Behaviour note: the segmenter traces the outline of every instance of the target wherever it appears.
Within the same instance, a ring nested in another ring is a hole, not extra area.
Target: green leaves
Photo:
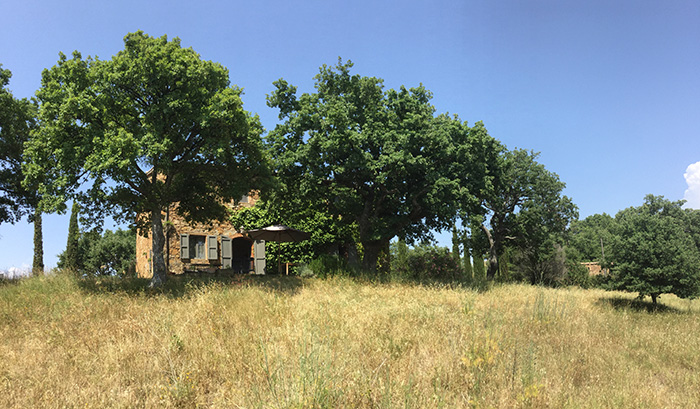
[[[468,159],[458,156],[466,150],[456,145],[468,143],[469,128],[456,118],[434,117],[434,108],[429,102],[433,95],[422,86],[385,91],[381,79],[350,74],[352,63],[339,61],[335,67],[322,66],[316,78],[315,93],[297,96],[295,88],[282,79],[275,83],[276,89],[268,98],[268,105],[279,109],[282,122],[267,137],[277,164],[276,171],[284,185],[294,186],[294,194],[308,202],[323,201],[326,212],[348,226],[357,224],[360,240],[367,249],[372,243],[384,245],[394,236],[416,239],[428,237],[430,230],[450,227],[460,205],[459,199],[468,194],[463,181],[468,177],[462,172]],[[373,269],[373,262],[366,259],[366,266]]]
[[[240,88],[230,86],[228,70],[219,64],[203,60],[190,48],[182,48],[179,39],[155,38],[138,31],[124,37],[125,48],[109,60],[85,59],[76,51],[70,60],[61,54],[58,64],[42,74],[42,87],[37,94],[41,104],[40,115],[42,126],[28,146],[30,161],[27,167],[30,179],[47,174],[49,182],[42,184],[40,191],[46,195],[45,203],[51,207],[62,206],[67,196],[84,199],[96,211],[111,210],[118,219],[133,221],[138,213],[151,215],[137,221],[156,223],[152,215],[158,215],[172,204],[178,202],[178,212],[189,221],[205,221],[226,216],[225,203],[252,190],[264,187],[269,173],[260,137],[262,130],[258,117],[243,111]]]
[[[0,63],[0,223],[14,223],[38,205],[38,197],[34,188],[26,187],[21,184],[24,178],[21,165],[24,161],[24,143],[29,139],[31,131],[36,127],[36,106],[34,102],[26,99],[16,99],[7,87],[11,76],[11,72],[2,68]]]
[[[161,207],[180,199],[185,203],[197,202],[197,208],[207,202],[216,208],[221,207],[220,199],[239,197],[251,188],[248,182],[265,173],[259,120],[243,110],[239,87],[229,87],[228,71],[219,64],[203,60],[191,49],[182,49],[178,38],[168,42],[167,37],[153,38],[140,31],[125,36],[125,48],[108,61],[84,59],[76,52],[71,60],[62,55],[57,65],[43,73],[42,88],[37,94],[41,103],[42,131],[30,149],[35,161],[29,168],[34,175],[44,171],[54,172],[52,191],[45,185],[47,193],[71,192],[89,179],[104,179],[117,186],[111,199],[123,210],[128,209],[130,218],[147,207]],[[185,205],[181,210],[193,220],[199,215],[195,208]],[[238,170],[240,177],[234,178],[217,176],[231,168]],[[154,180],[145,174],[152,169],[161,174],[164,180]],[[193,181],[212,189],[186,189]],[[212,190],[222,196],[215,200],[208,192]],[[130,196],[122,194],[125,189],[134,193]]]
[[[700,295],[700,251],[690,228],[698,220],[693,220],[691,213],[680,208],[684,202],[671,202],[659,196],[648,195],[641,207],[632,207],[621,211],[616,215],[613,230],[616,239],[612,248],[612,274],[609,284],[611,288],[625,291],[638,292],[641,297],[648,295],[652,296],[653,302],[661,293],[673,293],[682,298],[693,298]]]

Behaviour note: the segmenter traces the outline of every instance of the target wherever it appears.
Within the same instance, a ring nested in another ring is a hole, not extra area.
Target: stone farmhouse
[[[253,240],[228,222],[213,222],[209,224],[188,224],[175,211],[177,205],[172,205],[164,221],[165,239],[164,257],[167,271],[171,274],[182,274],[190,272],[202,272],[213,273],[219,271],[252,274],[265,274],[265,241]],[[152,242],[149,231],[146,236],[137,235],[136,244],[136,272],[139,277],[148,278],[152,277]],[[254,206],[258,199],[258,194],[251,193],[229,204],[232,210]]]

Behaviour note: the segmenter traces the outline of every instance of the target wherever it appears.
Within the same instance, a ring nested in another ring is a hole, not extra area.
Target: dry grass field
[[[438,285],[376,284],[336,278],[325,280],[278,277],[244,277],[188,282],[173,279],[163,291],[149,292],[140,281],[82,280],[60,275],[0,284],[0,406],[10,408],[118,407],[293,408],[459,408],[665,408],[700,407],[700,301],[688,301],[665,295],[660,300],[663,307],[653,310],[630,295],[593,290],[540,288],[522,285],[503,285],[484,292]]]

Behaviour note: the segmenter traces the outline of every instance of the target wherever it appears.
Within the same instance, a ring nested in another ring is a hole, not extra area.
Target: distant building
[[[606,275],[608,271],[602,267],[600,263],[598,262],[582,262],[581,265],[585,266],[588,270],[589,271],[589,275]]]

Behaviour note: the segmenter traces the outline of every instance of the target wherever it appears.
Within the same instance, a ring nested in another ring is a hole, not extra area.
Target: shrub
[[[433,279],[456,280],[463,278],[463,271],[461,265],[446,248],[424,245],[420,245],[408,250],[405,255],[405,262],[401,260],[397,263],[393,263],[392,275],[396,278],[415,279]],[[403,257],[403,252],[396,252],[399,254]]]
[[[311,261],[303,269],[303,276],[314,276],[322,278],[339,275],[348,275],[348,271],[347,264],[344,259],[336,255],[322,254]]]

